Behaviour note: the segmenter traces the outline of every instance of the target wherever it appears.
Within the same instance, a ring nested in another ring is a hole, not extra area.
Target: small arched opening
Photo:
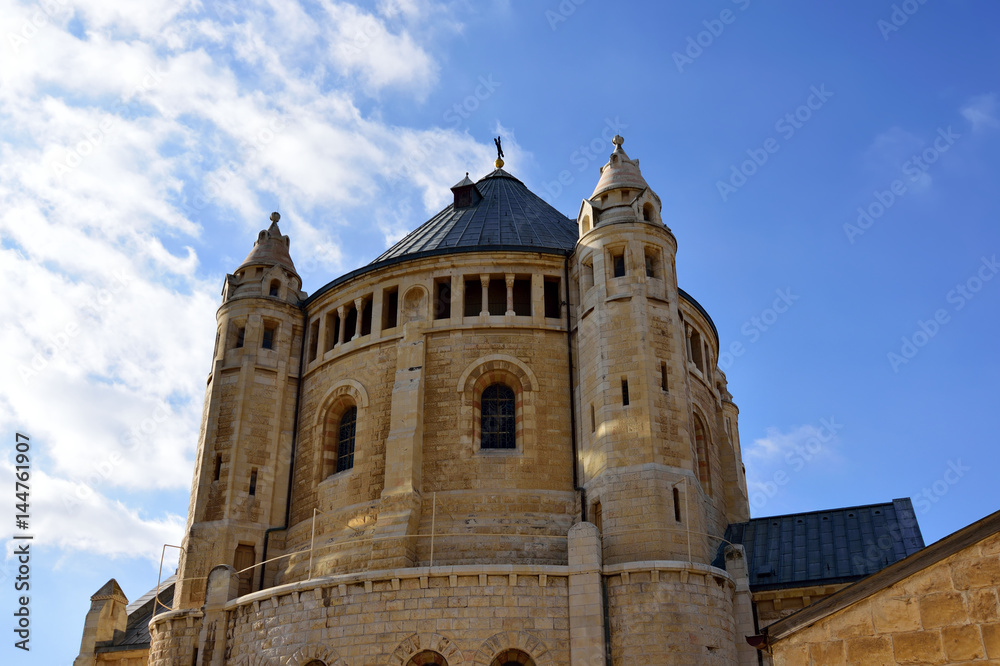
[[[448,666],[448,663],[444,656],[437,652],[429,650],[425,650],[420,652],[412,657],[406,662],[406,666]]]
[[[508,649],[500,652],[491,662],[489,666],[535,666],[535,661],[526,653],[517,649]]]

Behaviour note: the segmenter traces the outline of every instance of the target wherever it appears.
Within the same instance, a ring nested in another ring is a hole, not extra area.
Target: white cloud
[[[158,557],[161,542],[178,540],[182,519],[150,505],[146,491],[189,489],[213,341],[221,278],[242,260],[272,209],[282,211],[282,230],[292,236],[292,253],[309,290],[372,257],[357,252],[358,237],[375,246],[391,242],[447,203],[450,187],[467,171],[485,170],[493,159],[492,146],[453,129],[421,129],[383,122],[377,111],[363,112],[372,97],[387,91],[418,103],[437,81],[438,66],[430,50],[434,35],[460,30],[452,11],[428,0],[385,0],[374,14],[331,0],[318,9],[286,0],[258,0],[241,4],[86,0],[53,17],[22,41],[2,44],[0,60],[0,276],[7,297],[0,301],[0,374],[0,428],[27,430],[45,449],[36,479],[44,497],[45,529],[60,548],[120,556]],[[37,5],[14,4],[0,21],[0,32],[18,34]],[[88,489],[85,500],[68,508],[57,500]],[[225,238],[235,234],[246,241],[234,249]]]
[[[961,113],[972,126],[973,131],[980,131],[993,128],[998,126],[998,98],[996,92],[972,97],[961,109]]]
[[[16,530],[14,525],[5,526],[0,534],[0,538],[7,540],[14,534],[32,534],[37,543],[70,551],[85,551],[109,557],[140,557],[159,563],[163,544],[180,544],[185,522],[181,516],[168,513],[155,517],[148,517],[118,501],[110,499],[86,484],[67,481],[47,474],[39,469],[36,462],[31,473],[30,517],[26,531]],[[7,489],[15,486],[14,465],[5,460],[0,466],[0,483]],[[9,554],[14,550],[8,545],[5,551]]]

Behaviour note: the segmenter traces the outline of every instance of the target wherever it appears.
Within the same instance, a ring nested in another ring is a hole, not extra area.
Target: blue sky
[[[113,575],[133,600],[155,583],[162,544],[181,541],[221,282],[241,261],[275,209],[308,292],[368,261],[447,204],[453,182],[491,170],[494,135],[503,135],[508,170],[570,217],[593,188],[617,130],[663,203],[663,218],[677,237],[679,284],[710,311],[729,356],[721,359],[737,404],[754,516],[912,498],[927,543],[998,509],[996,396],[1000,234],[1000,105],[998,8],[984,2],[606,2],[587,0],[536,2],[222,2],[62,0],[42,4],[4,0],[0,29],[0,269],[3,275],[0,487],[13,489],[14,432],[32,436],[33,632],[31,654],[15,653],[8,635],[0,649],[7,663],[69,663],[77,652],[89,596]],[[0,613],[10,619],[14,600],[9,558],[0,574]],[[13,533],[13,498],[0,537]]]

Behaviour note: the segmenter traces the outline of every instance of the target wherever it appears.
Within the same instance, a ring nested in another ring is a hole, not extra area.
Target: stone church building
[[[968,660],[1000,658],[996,584],[979,575],[956,579],[949,589],[959,609],[940,625],[922,626],[919,593],[915,593],[917,625],[893,631],[852,618],[852,603],[878,607],[875,596],[956,559],[961,570],[969,556],[996,567],[999,520],[996,514],[947,548],[925,549],[910,500],[751,520],[738,429],[738,409],[717,364],[720,342],[710,314],[676,282],[677,238],[663,222],[660,199],[615,136],[613,152],[574,221],[553,209],[496,161],[496,169],[475,183],[467,176],[451,188],[454,202],[370,263],[306,294],[275,212],[243,263],[225,278],[208,381],[188,521],[177,576],[131,606],[113,579],[93,597],[77,664],[368,666],[588,666],[654,664],[844,663],[856,637],[906,663],[895,634],[917,632],[924,638],[903,649],[924,650],[933,630],[942,656],[950,653],[946,628],[962,628]],[[795,637],[822,622],[832,625],[803,642]],[[882,585],[851,591],[882,574]],[[793,619],[811,611],[817,615],[806,625]]]

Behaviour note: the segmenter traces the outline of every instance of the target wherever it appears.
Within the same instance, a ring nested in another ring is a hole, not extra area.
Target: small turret
[[[233,274],[227,275],[217,316],[218,325],[213,365],[209,380],[184,551],[181,556],[179,581],[175,601],[179,608],[197,607],[204,601],[205,577],[214,566],[229,565],[241,572],[239,594],[247,594],[257,582],[258,569],[247,569],[260,561],[266,528],[282,524],[285,511],[288,472],[303,327],[301,282],[289,253],[290,240],[278,228],[279,213],[272,213],[270,227],[260,232],[251,252]]]

